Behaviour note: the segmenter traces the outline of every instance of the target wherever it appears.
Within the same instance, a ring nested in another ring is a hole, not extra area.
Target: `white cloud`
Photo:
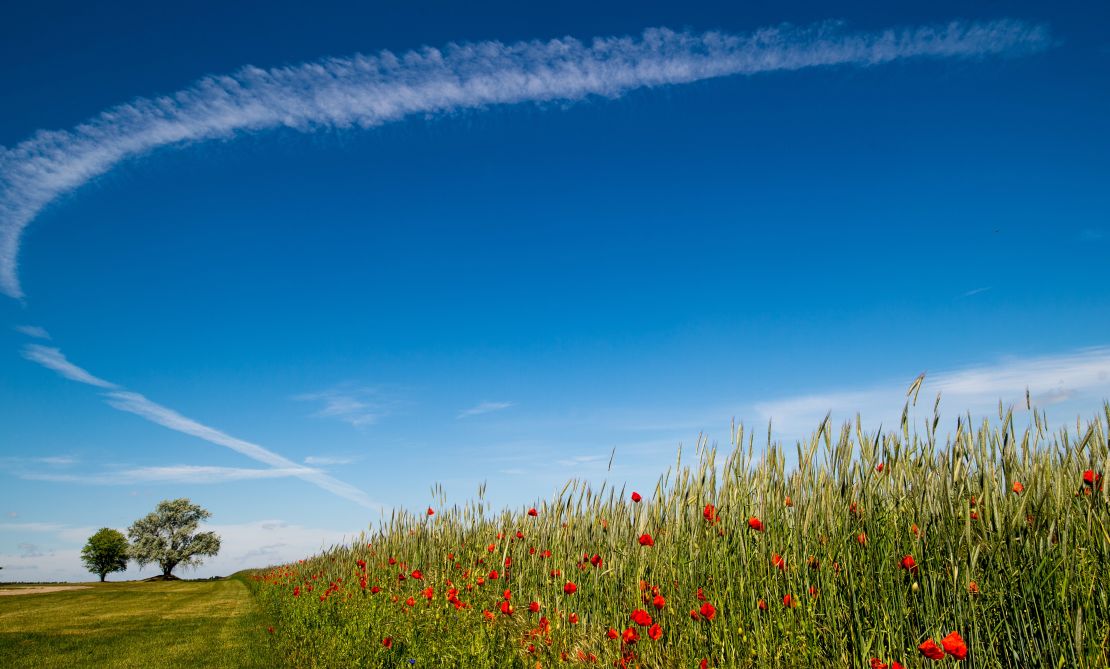
[[[106,485],[127,485],[151,483],[212,484],[251,480],[255,480],[303,476],[307,472],[318,473],[318,470],[309,470],[301,467],[293,468],[250,469],[207,466],[177,465],[179,466],[166,466],[144,467],[81,475],[33,472],[20,472],[19,477],[28,480]]]
[[[475,406],[461,411],[456,417],[460,419],[485,414],[504,410],[513,406],[513,402],[482,402]]]
[[[116,385],[93,376],[83,369],[69,362],[59,350],[31,344],[24,347],[24,357],[57,372],[66,378],[107,390],[104,395],[109,405],[119,410],[132,413],[161,426],[231,449],[247,457],[280,470],[297,471],[294,475],[334,494],[369,508],[380,508],[379,504],[373,501],[362,491],[319,470],[304,467],[259,445],[236,438],[186,417],[167,407],[160,405],[137,393],[120,389]]]
[[[14,327],[17,332],[33,338],[48,340],[51,338],[48,332],[43,328],[39,326],[25,325]]]
[[[322,456],[308,456],[304,458],[305,465],[328,466],[350,464],[358,460],[352,457]]]
[[[373,424],[390,412],[392,405],[381,397],[381,393],[377,388],[344,386],[328,390],[298,395],[292,398],[297,401],[322,403],[323,407],[311,415],[322,418],[334,418],[356,427],[361,427]]]
[[[988,287],[981,287],[970,290],[963,293],[960,297],[969,297],[986,292],[992,289],[989,285]]]
[[[130,158],[158,148],[280,127],[309,131],[322,127],[371,128],[412,115],[438,114],[502,104],[582,99],[594,95],[615,97],[633,89],[686,83],[720,77],[839,65],[872,66],[908,58],[962,58],[1035,51],[1049,46],[1047,28],[1009,19],[850,34],[837,22],[802,28],[786,26],[762,29],[747,35],[678,33],[665,29],[648,29],[641,38],[621,37],[598,38],[587,44],[568,38],[541,42],[453,44],[441,50],[428,48],[403,54],[358,55],[266,70],[248,66],[231,75],[206,77],[187,89],[160,98],[140,98],[110,109],[68,131],[41,131],[11,149],[0,149],[0,290],[15,298],[22,297],[17,270],[21,233],[47,204]]]
[[[215,429],[192,420],[139,394],[126,391],[113,391],[106,394],[109,405],[122,411],[133,413],[161,426],[202,439],[211,443],[227,447],[245,456],[278,469],[298,470],[297,476],[339,496],[369,508],[381,508],[362,491],[318,470],[302,467],[290,460],[259,445],[233,437]]]
[[[27,359],[54,371],[65,378],[81,383],[105,389],[118,388],[115,384],[95,377],[83,369],[69,362],[59,349],[35,344],[29,344],[23,347],[23,356]]]
[[[919,410],[930,414],[935,393],[942,393],[942,407],[952,407],[959,413],[987,414],[995,410],[999,404],[1025,409],[1025,393],[1028,388],[1033,404],[1040,407],[1079,399],[1098,401],[1110,394],[1110,348],[1092,348],[1069,353],[1026,358],[1012,358],[995,363],[927,375],[919,396]],[[764,421],[771,420],[779,433],[793,437],[806,436],[817,427],[829,410],[836,420],[848,420],[858,412],[873,425],[881,421],[889,427],[898,425],[909,379],[903,382],[893,381],[855,390],[840,390],[784,398],[755,404],[754,408]]]

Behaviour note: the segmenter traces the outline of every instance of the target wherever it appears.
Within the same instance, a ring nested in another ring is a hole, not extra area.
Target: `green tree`
[[[119,531],[109,528],[102,528],[89,538],[81,553],[82,560],[89,571],[99,575],[101,583],[105,581],[107,574],[126,570],[128,558],[128,542],[126,537]]]
[[[154,512],[133,523],[128,531],[131,542],[130,556],[141,566],[157,562],[167,578],[177,566],[194,567],[202,563],[204,556],[215,556],[220,548],[220,537],[211,532],[196,532],[199,522],[210,517],[210,512],[184,498],[173,500],[165,500],[159,503]]]

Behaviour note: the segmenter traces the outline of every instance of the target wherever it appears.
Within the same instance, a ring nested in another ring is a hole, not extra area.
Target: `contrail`
[[[587,44],[571,38],[513,43],[485,42],[422,49],[401,54],[358,55],[270,69],[246,67],[231,75],[209,76],[172,95],[138,99],[107,110],[71,130],[41,131],[11,149],[0,148],[0,291],[14,298],[23,297],[16,266],[22,232],[44,207],[121,162],[154,149],[281,127],[310,131],[317,128],[370,128],[414,114],[437,114],[501,104],[577,100],[591,96],[617,97],[633,89],[693,82],[712,78],[839,65],[866,67],[908,58],[962,58],[1029,53],[1048,47],[1050,38],[1046,26],[1006,19],[986,22],[963,22],[862,33],[846,33],[838,21],[799,28],[787,26],[768,28],[744,35],[710,32],[697,34],[650,28],[640,37],[600,37]]]

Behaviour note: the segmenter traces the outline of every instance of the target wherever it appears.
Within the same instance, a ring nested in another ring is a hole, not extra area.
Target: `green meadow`
[[[233,578],[210,581],[90,583],[83,589],[0,597],[0,665],[6,669],[25,668],[116,667],[269,667],[278,665],[271,653],[264,624],[243,580]],[[0,584],[0,589],[31,587]]]

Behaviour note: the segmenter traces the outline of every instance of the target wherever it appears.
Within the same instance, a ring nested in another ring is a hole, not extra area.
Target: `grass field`
[[[438,490],[427,513],[399,513],[359,543],[253,575],[253,586],[275,630],[274,641],[296,667],[446,666],[533,669],[552,666],[683,667],[1012,667],[1099,668],[1110,666],[1110,509],[1101,476],[1108,469],[1107,414],[1069,431],[1049,432],[1035,411],[1027,428],[1016,428],[1012,413],[973,427],[965,417],[943,441],[932,419],[916,434],[907,420],[893,430],[869,434],[853,424],[836,431],[827,423],[788,454],[779,444],[757,445],[754,434],[737,427],[727,458],[701,442],[693,466],[680,464],[637,492],[572,482],[555,498],[496,513],[479,500],[447,509]]]
[[[90,583],[89,589],[0,597],[0,665],[7,669],[23,668],[124,667],[275,667],[266,631],[251,596],[241,580],[234,578],[216,581]]]

